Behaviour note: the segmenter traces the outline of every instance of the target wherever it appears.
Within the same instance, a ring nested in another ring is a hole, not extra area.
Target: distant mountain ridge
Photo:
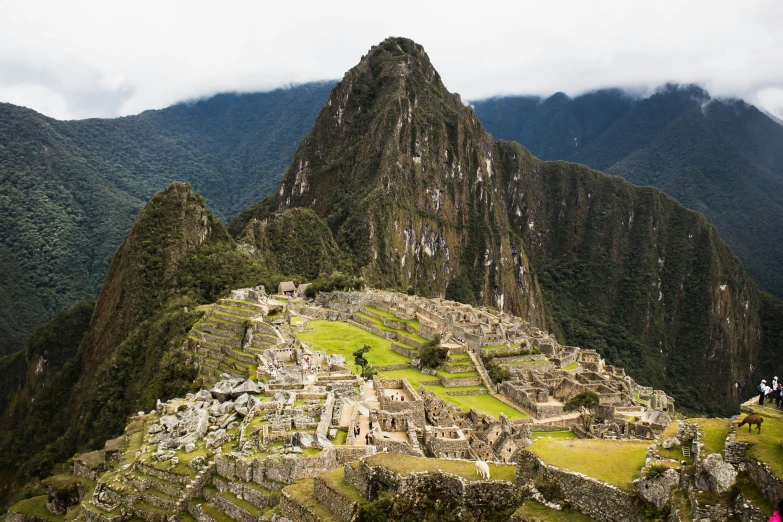
[[[686,206],[702,213],[714,224],[761,287],[783,297],[783,138],[783,126],[758,109],[740,100],[714,99],[700,87],[668,85],[647,98],[634,98],[618,90],[602,90],[571,98],[561,93],[546,98],[518,96],[501,97],[473,102],[474,109],[484,125],[497,138],[516,141],[528,147],[534,155],[543,159],[575,161],[624,178],[637,185],[652,185],[671,195]]]
[[[219,218],[228,219],[276,187],[296,148],[328,95],[332,83],[312,83],[266,93],[244,94],[225,94],[123,118],[58,121],[20,107],[0,103],[0,355],[21,348],[34,328],[80,299],[93,299],[115,252],[145,201],[174,181],[186,180],[209,199],[210,206]]]

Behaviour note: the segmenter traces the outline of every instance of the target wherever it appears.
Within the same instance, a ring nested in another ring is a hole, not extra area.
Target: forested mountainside
[[[648,98],[635,99],[617,90],[604,90],[572,98],[560,93],[545,99],[534,97],[502,97],[473,102],[474,109],[487,130],[497,138],[519,142],[541,159],[574,161],[622,177],[635,184],[655,186],[688,207],[703,213],[718,230],[762,288],[783,298],[783,126],[754,107],[739,100],[714,99],[705,91],[695,86],[667,86]]]
[[[17,106],[0,103],[0,295],[0,355],[20,348],[34,328],[78,300],[94,298],[116,249],[128,231],[138,211],[151,196],[174,181],[183,180],[191,183],[209,199],[215,214],[225,220],[276,188],[297,146],[326,99],[332,84],[314,83],[265,93],[247,94],[222,94],[211,98],[125,118],[58,121]]]
[[[0,506],[9,501],[28,477],[48,475],[54,464],[69,459],[78,450],[102,447],[103,441],[121,433],[128,416],[140,410],[152,410],[158,398],[172,397],[187,391],[193,384],[195,369],[183,360],[179,349],[192,326],[200,316],[198,305],[213,302],[231,289],[266,283],[274,287],[283,276],[276,271],[277,266],[238,248],[224,226],[205,208],[205,200],[186,183],[175,183],[157,195],[144,207],[114,257],[96,302],[83,301],[60,313],[32,335],[24,350],[0,359]],[[265,241],[274,247],[283,243],[294,252],[306,251],[312,244],[335,245],[326,225],[312,229],[302,240],[289,234],[288,228],[299,230],[312,226],[312,212],[295,210],[280,217],[285,226],[276,226],[273,219],[264,232]],[[343,260],[338,251],[313,249],[324,266],[338,267]],[[300,272],[295,255],[285,266],[291,270],[286,276],[302,281],[309,264],[304,264]]]
[[[563,342],[598,349],[610,362],[626,367],[640,382],[671,391],[684,409],[730,412],[753,388],[759,361],[780,353],[779,328],[768,319],[780,312],[776,298],[764,296],[705,216],[684,207],[655,188],[637,186],[577,164],[540,161],[521,145],[491,139],[473,112],[445,88],[422,48],[407,39],[390,39],[375,48],[337,84],[311,130],[304,139],[276,194],[239,216],[230,229],[246,242],[256,221],[280,211],[298,207],[310,208],[326,221],[340,247],[371,284],[503,308],[559,333]],[[776,361],[766,372],[783,367]]]

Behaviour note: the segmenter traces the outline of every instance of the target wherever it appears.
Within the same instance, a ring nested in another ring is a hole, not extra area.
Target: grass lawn
[[[749,434],[746,426],[738,427],[736,440],[754,444],[747,451],[748,455],[768,465],[777,478],[783,480],[783,449],[781,445],[783,441],[783,413],[776,409],[754,405],[753,410],[764,418],[761,429],[761,433],[757,434],[756,426]],[[743,420],[746,414],[740,414],[739,420]]]
[[[581,473],[616,486],[630,492],[632,481],[638,477],[646,459],[646,452],[649,442],[645,441],[617,441],[597,439],[570,439],[538,438],[527,449],[548,464]]]
[[[405,475],[414,472],[440,470],[460,476],[471,481],[481,480],[477,473],[475,462],[454,460],[436,459],[387,453],[381,453],[365,458],[370,465],[380,465],[395,472]],[[516,465],[487,463],[489,464],[491,480],[504,480],[514,482],[516,474]]]
[[[334,445],[343,445],[346,443],[347,437],[347,432],[342,430],[338,430],[333,441],[332,441]]]
[[[328,521],[338,520],[328,509],[315,498],[313,493],[314,489],[314,478],[305,478],[285,487],[283,491],[289,494],[297,503],[310,509],[323,520]]]
[[[562,368],[563,371],[571,371],[577,369],[579,366],[579,364],[575,362],[574,362],[572,363],[571,363]]]
[[[20,513],[29,514],[39,518],[52,521],[61,522],[64,520],[64,515],[55,515],[50,513],[46,507],[47,496],[44,495],[23,500],[12,506],[9,511]]]
[[[472,395],[447,395],[446,392],[480,390],[485,390],[485,386],[451,387],[447,388],[439,384],[435,385],[426,384],[425,388],[464,411],[468,411],[472,408],[497,418],[502,412],[510,419],[521,419],[529,416],[525,413],[510,406],[488,394]],[[381,376],[387,378],[406,378],[417,390],[421,382],[434,381],[435,377],[423,374],[418,369],[412,368],[380,372]]]
[[[688,465],[692,464],[692,457],[684,457],[682,454],[682,446],[678,444],[669,449],[665,449],[660,443],[656,451],[663,457],[673,459],[677,461],[685,460]],[[661,443],[667,439],[675,436],[678,428],[678,423],[673,420],[665,429],[660,437],[660,441]]]
[[[372,364],[378,366],[384,366],[410,363],[408,358],[391,350],[391,341],[344,322],[337,321],[315,320],[309,322],[308,326],[316,329],[312,332],[295,333],[298,338],[309,345],[315,350],[324,350],[330,354],[339,354],[344,356],[349,367],[353,366],[354,357],[352,353],[366,344],[373,348],[364,357]]]
[[[334,470],[320,475],[320,479],[327,483],[331,488],[340,493],[343,497],[360,504],[365,504],[367,500],[356,488],[344,481],[344,471],[342,467]]]
[[[537,502],[528,499],[516,512],[519,518],[527,520],[539,520],[549,522],[594,522],[594,520],[578,511],[566,508],[560,511],[555,510]]]
[[[729,427],[729,419],[721,418],[696,418],[691,420],[704,430],[705,435],[704,446],[704,450],[709,454],[715,453],[722,454],[725,446],[725,442]]]
[[[532,432],[533,439],[544,438],[567,439],[578,439],[578,437],[573,431],[569,430],[567,431],[550,431]]]

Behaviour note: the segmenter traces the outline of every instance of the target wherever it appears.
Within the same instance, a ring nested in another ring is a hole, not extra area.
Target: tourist
[[[367,446],[368,445],[370,444],[370,435],[368,432],[365,436],[365,440]]]
[[[369,425],[369,429],[372,430],[373,428],[373,422],[370,418]]]
[[[769,390],[768,386],[766,384],[766,380],[764,379],[763,378],[760,384],[757,389],[759,393],[759,405],[763,405],[764,403],[764,399]]]
[[[783,382],[779,382],[778,385],[776,392],[776,405],[779,409],[780,408],[782,403],[783,403]]]
[[[777,509],[769,520],[769,522],[783,522],[783,500],[781,500],[778,504]]]
[[[401,401],[403,401],[404,403],[405,398],[403,394],[401,397]]]

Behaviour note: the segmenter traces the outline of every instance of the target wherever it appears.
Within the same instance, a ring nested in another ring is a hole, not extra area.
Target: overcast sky
[[[572,95],[604,87],[622,87],[644,92],[666,82],[699,83],[715,96],[741,97],[783,118],[783,0],[577,1],[444,2],[414,1],[253,1],[80,1],[0,0],[0,100],[26,106],[60,119],[125,115],[223,91],[258,91],[311,80],[338,79],[372,46],[388,36],[406,36],[423,45],[448,88],[469,100],[504,94],[549,95],[560,90]]]

